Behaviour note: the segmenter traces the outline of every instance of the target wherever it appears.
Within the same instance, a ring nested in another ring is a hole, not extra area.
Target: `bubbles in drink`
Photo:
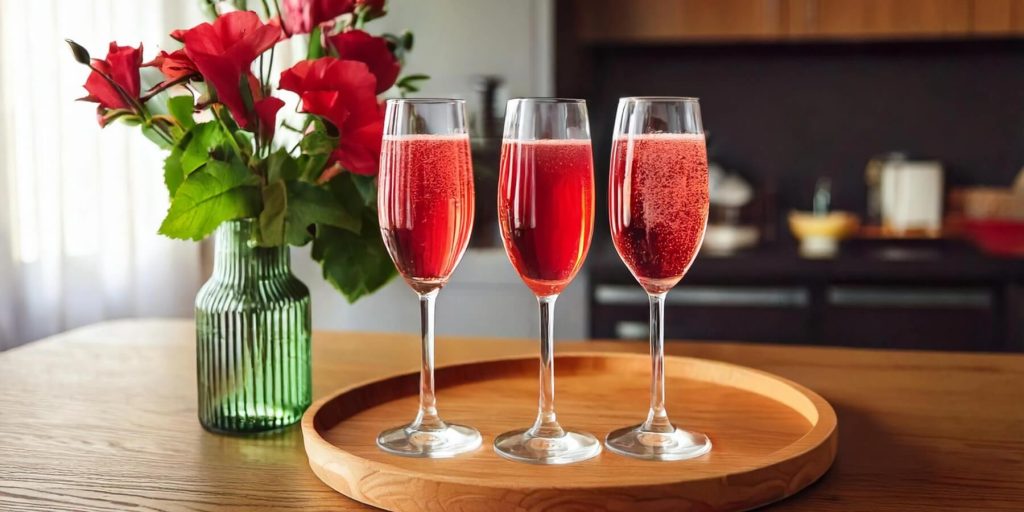
[[[703,135],[679,134],[651,134],[616,139],[613,144],[609,185],[609,212],[613,242],[627,266],[645,289],[652,293],[661,293],[673,287],[685,274],[699,250],[707,221],[709,204],[707,157]]]

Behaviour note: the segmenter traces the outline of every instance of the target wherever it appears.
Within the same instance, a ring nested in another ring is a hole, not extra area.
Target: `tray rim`
[[[673,355],[666,355],[666,368],[670,359],[684,359],[728,367],[782,382],[810,400],[818,414],[818,421],[803,435],[791,443],[769,454],[775,463],[747,465],[727,475],[742,475],[796,459],[826,444],[833,445],[828,467],[806,485],[817,480],[830,469],[838,452],[838,419],[830,403],[814,391],[789,379],[763,370],[712,359]],[[310,454],[310,446],[318,446],[346,460],[354,461],[376,472],[382,472],[436,482],[469,486],[485,486],[479,477],[470,477],[437,473],[428,473],[361,457],[327,441],[315,426],[315,417],[322,410],[324,405],[353,390],[382,381],[418,374],[418,370],[398,372],[363,380],[335,391],[313,402],[304,414],[300,423],[307,459],[313,472],[322,480]],[[711,475],[703,477],[681,480],[641,482],[610,485],[600,483],[596,484],[546,485],[546,489],[574,489],[579,490],[614,489],[634,489],[683,483],[696,483],[721,479],[723,475]],[[562,352],[555,356],[556,369],[558,359],[573,358],[624,358],[650,360],[650,355],[628,352],[600,351],[577,351]],[[537,355],[513,355],[438,365],[437,370],[487,364],[535,359]],[[513,480],[502,484],[501,489],[536,489],[536,485]],[[803,442],[813,435],[821,440],[813,443]],[[756,393],[778,402],[782,402],[764,394]],[[544,468],[550,466],[529,466]],[[785,496],[797,493],[799,489]]]

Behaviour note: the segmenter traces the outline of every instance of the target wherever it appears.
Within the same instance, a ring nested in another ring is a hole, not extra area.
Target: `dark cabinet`
[[[699,258],[685,280],[667,295],[665,323],[667,339],[719,340],[874,348],[1024,352],[1024,260],[994,259],[954,243],[929,260],[898,262],[851,252],[835,260],[803,260],[790,248],[765,248],[728,258]],[[591,338],[642,339],[648,337],[648,301],[644,292],[613,254],[606,254],[591,265]]]
[[[813,341],[809,336],[811,320],[810,295],[805,288],[788,286],[768,287],[730,286],[680,286],[670,292],[666,301],[665,328],[668,338],[758,341],[762,342],[807,344]],[[591,313],[593,336],[598,337],[610,337],[622,339],[643,339],[649,335],[649,309],[647,296],[638,286],[625,284],[600,284],[594,287]]]

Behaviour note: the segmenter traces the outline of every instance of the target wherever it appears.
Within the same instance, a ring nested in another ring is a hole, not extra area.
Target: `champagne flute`
[[[668,417],[665,405],[663,314],[666,293],[680,281],[692,263],[702,243],[709,212],[708,165],[699,105],[697,98],[663,97],[620,98],[614,129],[609,182],[609,211],[612,239],[618,254],[650,297],[650,347],[652,362],[650,407],[647,419],[640,425],[623,428],[609,433],[604,444],[613,452],[632,457],[651,460],[682,460],[704,455],[711,450],[711,442],[706,435],[676,428]]]
[[[508,101],[499,178],[498,213],[504,245],[512,265],[539,301],[541,326],[539,413],[532,427],[502,434],[495,439],[494,448],[499,455],[515,461],[542,464],[561,464],[581,461],[595,456],[601,452],[600,442],[591,434],[563,429],[557,421],[554,404],[553,311],[557,296],[573,279],[583,263],[592,239],[594,194],[593,163],[586,106],[583,100],[525,98]]]
[[[388,99],[386,107],[385,124],[378,189],[378,215],[381,232],[390,257],[407,283],[419,295],[422,329],[422,362],[420,372],[419,409],[413,423],[384,431],[376,438],[379,448],[393,454],[412,457],[445,458],[476,449],[481,443],[480,433],[471,427],[447,423],[438,416],[434,385],[434,300],[465,252],[473,223],[474,197],[470,144],[465,122],[464,101],[451,99]]]

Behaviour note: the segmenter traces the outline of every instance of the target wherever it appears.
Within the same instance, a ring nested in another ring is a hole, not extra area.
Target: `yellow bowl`
[[[818,216],[809,212],[791,211],[788,218],[790,230],[796,238],[801,239],[812,237],[817,237],[837,239],[844,239],[854,234],[859,228],[860,222],[858,216],[849,212],[836,211],[826,215]]]

